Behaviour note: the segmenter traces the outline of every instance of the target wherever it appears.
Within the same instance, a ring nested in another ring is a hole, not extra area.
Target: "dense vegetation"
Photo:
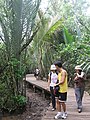
[[[0,36],[0,57],[1,55],[0,64],[0,97],[1,95],[0,103],[0,107],[4,109],[8,109],[10,111],[20,108],[21,110],[26,103],[26,88],[23,79],[25,76],[27,72],[33,72],[37,66],[40,70],[40,76],[41,78],[46,77],[47,79],[47,75],[49,71],[50,66],[54,61],[60,59],[63,63],[63,64],[67,70],[69,75],[69,78],[72,78],[74,73],[74,67],[78,64],[80,64],[87,76],[88,81],[90,81],[90,21],[90,14],[86,14],[88,9],[90,5],[86,0],[59,0],[49,0],[47,8],[45,12],[43,10],[40,5],[44,0],[0,0]]]

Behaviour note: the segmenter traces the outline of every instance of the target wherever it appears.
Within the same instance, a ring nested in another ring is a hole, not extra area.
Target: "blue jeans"
[[[52,107],[55,108],[56,108],[56,102],[54,92],[53,87],[50,86],[51,97],[52,101]]]
[[[76,98],[77,106],[78,109],[82,109],[82,100],[84,93],[85,87],[76,87],[75,90],[75,94]]]

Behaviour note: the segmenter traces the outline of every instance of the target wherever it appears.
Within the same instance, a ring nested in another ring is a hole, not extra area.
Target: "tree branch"
[[[30,43],[31,42],[38,31],[39,27],[33,34],[27,42],[27,43],[23,45],[19,53],[20,55],[21,53],[25,48],[26,50],[26,48]]]
[[[4,40],[1,35],[0,38],[4,43]]]
[[[90,30],[83,22],[83,21],[78,19],[78,21],[81,25],[85,27],[85,29],[88,29],[86,30],[90,32]]]

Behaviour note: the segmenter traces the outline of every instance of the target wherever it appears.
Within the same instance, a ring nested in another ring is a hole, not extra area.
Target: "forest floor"
[[[41,120],[43,115],[44,115],[46,110],[48,109],[50,102],[50,98],[46,99],[43,98],[41,94],[41,92],[37,91],[39,92],[35,93],[30,89],[28,89],[27,92],[27,97],[29,97],[29,102],[27,104],[26,109],[22,114],[14,115],[13,117],[13,115],[6,117],[8,116],[3,117],[2,120],[7,120],[5,119],[10,120]]]
[[[41,120],[41,119],[45,112],[48,108],[50,103],[50,100],[48,99],[46,99],[42,97],[40,92],[38,90],[38,93],[34,93],[33,91],[29,89],[27,92],[27,96],[29,97],[29,102],[26,109],[26,112],[23,113],[22,118],[21,120],[30,120],[28,119],[33,120]]]

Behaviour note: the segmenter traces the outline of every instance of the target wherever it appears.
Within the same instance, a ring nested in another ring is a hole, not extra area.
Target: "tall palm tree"
[[[12,82],[15,84],[16,84],[14,90],[15,88],[15,93],[13,94],[18,94],[19,92],[20,79],[22,78],[22,65],[23,67],[25,62],[26,56],[26,51],[27,47],[33,39],[36,34],[38,30],[38,28],[35,24],[35,20],[37,13],[41,0],[5,0],[1,2],[1,6],[0,11],[3,11],[0,14],[0,23],[2,30],[2,36],[0,35],[1,40],[2,40],[6,50],[7,54],[7,61],[6,66],[9,66],[11,64],[13,76],[12,75],[11,79],[16,82]]]

